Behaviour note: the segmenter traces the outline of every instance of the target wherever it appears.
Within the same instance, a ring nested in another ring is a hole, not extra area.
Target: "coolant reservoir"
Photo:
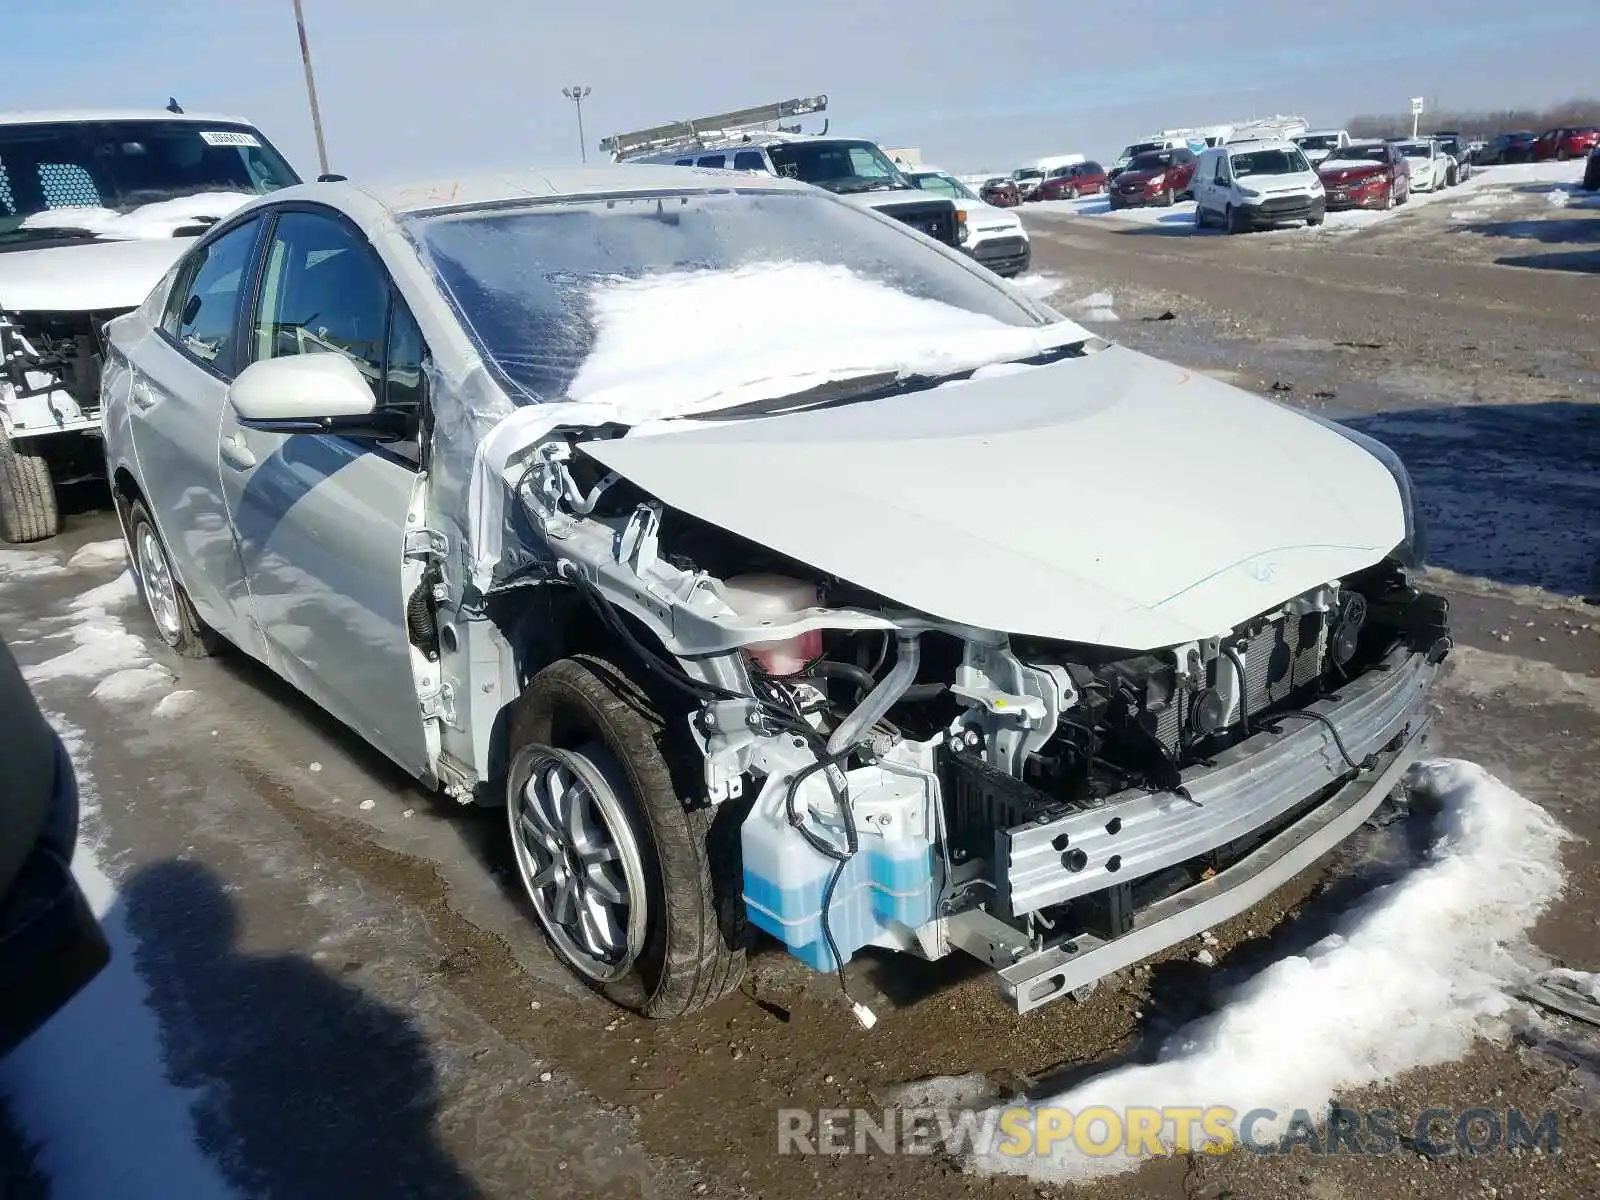
[[[820,604],[819,590],[814,583],[772,574],[750,574],[730,578],[723,583],[722,594],[729,606],[739,615],[772,618],[781,618]],[[788,676],[796,674],[822,653],[821,632],[814,630],[786,640],[750,645],[746,650],[766,673],[773,676]]]

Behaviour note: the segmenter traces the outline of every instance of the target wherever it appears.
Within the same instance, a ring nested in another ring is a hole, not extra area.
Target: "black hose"
[[[1284,710],[1270,714],[1271,718],[1294,717],[1320,723],[1326,727],[1331,734],[1337,749],[1347,764],[1355,771],[1371,770],[1376,764],[1376,756],[1370,755],[1360,763],[1349,753],[1335,724],[1326,715],[1306,710]],[[1241,711],[1244,715],[1244,725],[1247,734],[1254,732],[1249,715],[1247,686],[1244,668],[1235,649],[1231,647],[1224,647],[1223,652],[1234,665],[1239,677]]]
[[[1320,723],[1328,729],[1339,752],[1349,766],[1356,771],[1369,770],[1376,766],[1377,760],[1375,755],[1368,755],[1364,761],[1358,763],[1348,751],[1335,724],[1326,715],[1306,710],[1286,710],[1273,714],[1274,718],[1283,717],[1295,717]]]
[[[852,663],[823,659],[819,659],[810,665],[806,674],[823,678],[843,680],[852,683],[863,693],[870,692],[876,685],[876,681],[871,673],[865,668]]]

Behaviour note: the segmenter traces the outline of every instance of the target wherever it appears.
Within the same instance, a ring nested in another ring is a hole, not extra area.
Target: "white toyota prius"
[[[957,253],[896,222],[794,181],[653,166],[491,176],[393,188],[318,182],[261,197],[207,231],[138,310],[111,322],[103,382],[108,468],[142,592],[161,637],[186,655],[230,645],[264,663],[419,779],[464,802],[500,804],[530,910],[560,958],[614,1001],[656,1017],[689,1012],[733,990],[757,930],[824,972],[871,945],[936,959],[958,949],[985,960],[1020,1011],[1069,994],[1249,906],[1347,837],[1399,784],[1429,730],[1428,688],[1450,644],[1445,603],[1413,583],[1422,549],[1407,472],[1386,448],[1341,427],[1098,339]]]

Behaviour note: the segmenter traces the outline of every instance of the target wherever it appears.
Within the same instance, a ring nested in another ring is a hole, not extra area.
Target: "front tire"
[[[1231,235],[1241,234],[1247,232],[1248,224],[1242,211],[1230,204],[1226,207],[1224,215],[1227,232]]]
[[[43,454],[38,438],[17,442],[0,435],[0,539],[12,543],[27,543],[39,541],[55,536],[60,530],[60,514],[49,465]]]
[[[619,1005],[652,1018],[670,1018],[696,1011],[733,992],[742,978],[745,957],[736,914],[727,912],[741,892],[736,860],[737,813],[728,806],[686,808],[680,795],[688,790],[691,745],[637,684],[619,667],[595,656],[559,660],[539,673],[524,693],[511,720],[508,820],[520,878],[553,950],[583,981]],[[680,756],[681,787],[668,759]],[[558,787],[570,805],[559,808]]]
[[[127,516],[126,537],[137,588],[145,602],[161,639],[184,657],[198,659],[209,657],[221,648],[222,639],[200,620],[186,591],[174,572],[158,529],[141,501],[135,500],[130,504]]]

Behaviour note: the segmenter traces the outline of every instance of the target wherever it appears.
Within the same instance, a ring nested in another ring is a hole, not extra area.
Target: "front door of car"
[[[381,443],[374,438],[315,433],[282,434],[247,428],[229,405],[222,417],[220,469],[254,615],[278,667],[297,687],[419,777],[432,772],[405,617],[408,588],[405,533],[423,453],[419,435],[404,443]],[[243,362],[318,352],[348,356],[371,384],[378,405],[405,409],[414,433],[421,429],[424,351],[419,332],[380,260],[356,228],[327,210],[282,210],[269,233],[254,305],[245,324]]]
[[[251,622],[242,573],[217,472],[217,436],[235,363],[239,298],[248,293],[262,220],[257,218],[225,231],[192,251],[175,277],[159,327],[140,343],[128,394],[129,427],[146,500],[173,567],[202,620],[254,656],[264,657],[265,649]]]

